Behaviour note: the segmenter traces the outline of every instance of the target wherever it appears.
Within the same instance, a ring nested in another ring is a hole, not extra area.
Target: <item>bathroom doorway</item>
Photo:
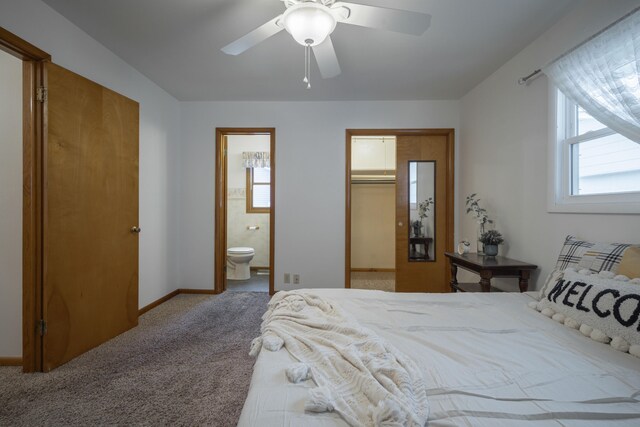
[[[216,225],[215,288],[216,294],[225,291],[274,292],[273,256],[274,240],[275,128],[218,128],[216,142]]]

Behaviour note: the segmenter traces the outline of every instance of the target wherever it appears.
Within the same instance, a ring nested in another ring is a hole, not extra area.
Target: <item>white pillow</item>
[[[610,343],[616,349],[629,352],[640,357],[640,289],[636,283],[623,276],[611,277],[610,271],[593,274],[586,270],[579,272],[569,268],[555,278],[544,291],[541,301],[530,305],[543,314],[569,327],[580,330],[584,334],[599,342]]]

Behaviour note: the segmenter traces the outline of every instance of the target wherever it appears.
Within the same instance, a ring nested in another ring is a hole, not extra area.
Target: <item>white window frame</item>
[[[593,131],[577,136],[567,138],[571,130],[576,126],[575,119],[559,120],[559,112],[563,112],[565,117],[569,116],[568,110],[572,104],[565,97],[554,85],[549,84],[549,126],[548,149],[548,194],[547,207],[549,212],[560,213],[592,213],[615,214],[640,214],[640,192],[633,192],[587,195],[571,195],[572,178],[571,145],[613,134],[616,133],[608,128]]]
[[[412,210],[417,210],[418,206],[417,199],[417,162],[415,167],[416,169],[416,179],[415,181],[411,181],[411,161],[409,164],[409,209]],[[411,188],[414,184],[416,188],[416,197],[413,201],[412,199],[412,188]]]

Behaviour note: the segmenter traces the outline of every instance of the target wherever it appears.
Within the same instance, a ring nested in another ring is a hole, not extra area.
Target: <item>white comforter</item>
[[[523,294],[508,293],[480,294],[396,294],[373,291],[315,289],[309,292],[334,300],[364,326],[371,329],[414,360],[420,368],[425,379],[430,406],[429,426],[516,426],[525,425],[580,426],[640,426],[640,359],[584,337],[577,331],[564,327],[525,306],[531,298]],[[316,387],[311,381],[301,384],[290,384],[284,373],[294,360],[286,351],[272,352],[263,350],[257,359],[249,393],[239,422],[239,426],[346,426],[337,414],[311,414],[304,411],[309,389]]]

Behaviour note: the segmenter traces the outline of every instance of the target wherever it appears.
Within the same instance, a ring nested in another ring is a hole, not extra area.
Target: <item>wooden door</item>
[[[97,346],[138,324],[138,231],[134,227],[138,227],[138,158],[139,104],[54,64],[48,63],[45,68],[45,85],[48,89],[45,114],[43,259],[44,265],[42,314],[47,326],[42,345],[44,371],[48,371]]]
[[[397,153],[396,192],[396,292],[448,292],[450,272],[443,252],[453,250],[453,201],[454,197],[453,174],[453,130],[434,130],[433,132],[412,136],[397,136]],[[412,162],[428,169],[430,175],[428,195],[420,197],[415,191],[411,197],[410,166]],[[433,202],[427,219],[421,222],[432,224],[417,234],[411,230],[411,217],[416,218],[418,204],[433,196]]]

